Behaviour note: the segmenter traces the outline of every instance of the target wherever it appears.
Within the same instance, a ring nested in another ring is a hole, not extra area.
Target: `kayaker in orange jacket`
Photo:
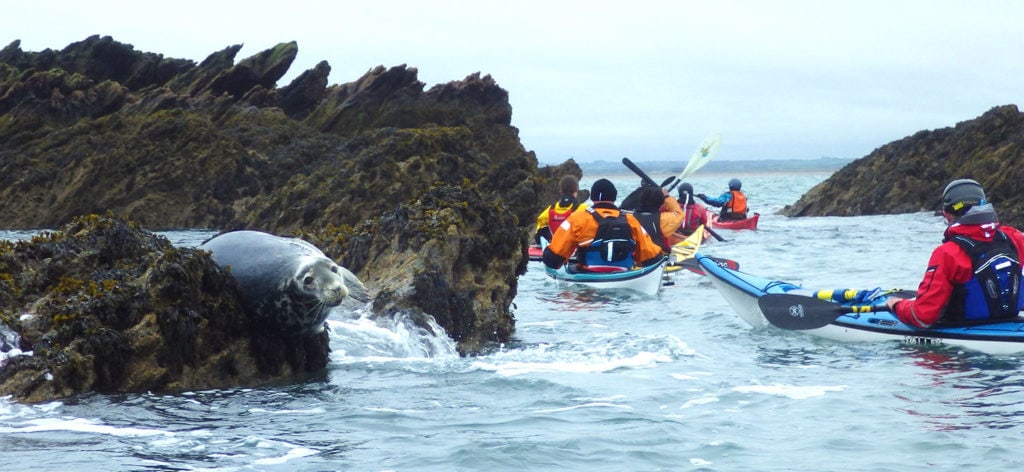
[[[595,265],[629,268],[633,266],[647,266],[661,261],[664,255],[661,247],[653,241],[635,217],[615,206],[618,191],[608,179],[599,179],[592,186],[590,196],[593,205],[589,210],[572,213],[556,230],[549,245],[545,248],[542,260],[546,266],[556,269],[562,266],[576,251],[578,260],[583,267]]]
[[[638,207],[633,213],[655,243],[661,245],[666,254],[671,251],[670,237],[679,227],[683,220],[683,211],[676,199],[668,194],[667,190],[660,187],[642,187]]]

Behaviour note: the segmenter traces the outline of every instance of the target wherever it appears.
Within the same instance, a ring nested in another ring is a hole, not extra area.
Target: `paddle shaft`
[[[709,233],[713,237],[719,241],[721,242],[725,242],[726,240],[716,232],[709,227],[705,227],[705,228]]]
[[[659,187],[659,185],[649,176],[637,166],[629,159],[624,157],[622,161],[624,165],[640,177],[643,181],[651,186]]]

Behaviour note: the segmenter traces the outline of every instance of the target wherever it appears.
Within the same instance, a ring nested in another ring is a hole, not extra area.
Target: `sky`
[[[521,143],[544,163],[558,163],[572,157],[578,161],[687,161],[704,137],[720,132],[724,140],[716,160],[861,158],[880,146],[924,130],[946,128],[977,117],[993,107],[1024,102],[1024,2],[1016,0],[939,0],[609,1],[359,0],[265,2],[64,0],[45,2],[4,2],[0,19],[0,48],[20,39],[22,51],[58,50],[98,33],[140,50],[198,62],[228,46],[242,44],[237,61],[284,42],[297,41],[299,54],[279,87],[322,60],[331,64],[330,84],[353,82],[377,65],[415,67],[426,89],[477,73],[492,76],[508,93]]]

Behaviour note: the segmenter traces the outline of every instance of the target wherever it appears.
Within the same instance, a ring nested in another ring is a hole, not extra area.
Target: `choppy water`
[[[0,470],[338,470],[383,471],[457,470],[520,471],[791,470],[898,471],[931,469],[1004,470],[1024,463],[1019,452],[1024,406],[1024,377],[1020,359],[888,344],[842,344],[771,329],[753,330],[741,321],[707,281],[691,273],[678,273],[657,299],[618,293],[598,293],[557,286],[534,265],[521,279],[515,306],[517,329],[515,341],[475,357],[459,358],[448,339],[437,339],[400,323],[382,326],[360,317],[338,314],[330,319],[333,353],[327,371],[300,384],[254,389],[216,390],[173,395],[97,395],[39,405],[21,405],[0,398]],[[822,288],[914,288],[943,227],[940,218],[927,214],[874,217],[789,219],[773,213],[828,176],[822,173],[742,176],[753,208],[763,214],[757,232],[720,232],[731,241],[706,245],[704,253],[737,260],[744,271]],[[716,195],[730,176],[706,175],[691,179],[698,191]],[[193,244],[207,235],[186,232],[167,235],[180,244]],[[637,179],[616,178],[624,187]]]

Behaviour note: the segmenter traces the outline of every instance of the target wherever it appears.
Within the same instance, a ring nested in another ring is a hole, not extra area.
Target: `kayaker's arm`
[[[709,197],[704,194],[695,195],[705,203],[712,206],[717,207],[722,207],[730,201],[732,197],[731,192],[726,192],[716,198]]]
[[[567,259],[557,254],[550,250],[550,246],[549,246],[543,250],[542,258],[542,262],[548,267],[554,269],[558,269],[565,263]]]

